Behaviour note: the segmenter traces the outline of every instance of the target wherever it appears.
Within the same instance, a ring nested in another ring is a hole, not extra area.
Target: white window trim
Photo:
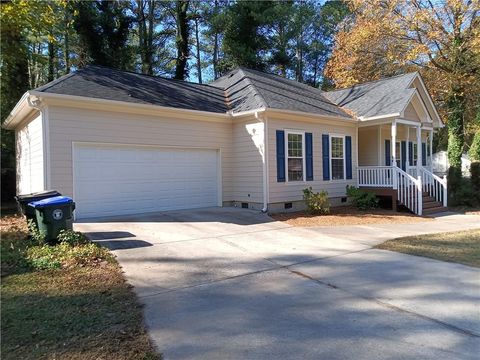
[[[306,182],[306,169],[305,138],[305,131],[293,130],[289,130],[285,129],[285,177],[286,183],[297,184]],[[288,151],[288,136],[289,134],[293,134],[302,135],[302,171],[303,169],[302,176],[302,180],[295,180],[289,181],[288,170],[288,158],[289,160]]]
[[[401,141],[396,141],[396,146],[398,143],[399,147],[399,154],[398,159],[395,152],[395,158],[399,163],[401,165],[397,167],[401,168],[402,160],[402,141],[404,140],[399,140]],[[406,142],[406,146],[408,146],[408,142]]]
[[[346,148],[345,137],[347,137],[343,134],[336,134],[332,133],[334,134],[329,134],[329,165],[330,177],[330,181],[336,182],[337,181],[345,181],[346,179]],[[332,164],[332,158],[333,160],[332,151],[332,138],[342,138],[343,140],[343,178],[341,179],[333,179]]]

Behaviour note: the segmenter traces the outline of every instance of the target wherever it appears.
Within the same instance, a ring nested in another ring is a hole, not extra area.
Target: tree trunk
[[[189,46],[188,42],[189,34],[189,27],[187,15],[188,8],[189,4],[189,0],[177,0],[176,5],[176,14],[177,34],[176,41],[177,53],[175,73],[175,79],[184,80],[187,76],[187,63],[189,52]]]
[[[199,36],[198,21],[198,17],[196,17],[195,20],[195,32],[196,44],[197,64],[198,81],[201,85],[202,83],[202,75],[201,62],[200,45]]]
[[[317,81],[318,65],[318,53],[315,57],[314,67],[313,82],[313,87],[316,87],[317,84],[316,79]]]
[[[213,63],[214,79],[215,81],[218,77],[218,33],[217,29],[215,29],[214,38],[213,58]],[[216,15],[218,8],[218,0],[214,0],[214,11]]]
[[[149,4],[148,25],[148,31],[146,45],[146,59],[147,65],[146,69],[148,75],[153,75],[153,51],[154,53],[153,44],[153,40],[154,20],[154,16],[155,0],[149,0]]]
[[[68,9],[65,9],[64,26],[65,26],[64,31],[64,53],[65,71],[67,75],[70,71],[70,48],[69,39],[70,41],[69,34],[69,18]]]
[[[55,44],[52,43],[54,42],[48,42],[48,74],[47,81],[50,82],[54,80],[55,76],[55,54],[56,48]]]

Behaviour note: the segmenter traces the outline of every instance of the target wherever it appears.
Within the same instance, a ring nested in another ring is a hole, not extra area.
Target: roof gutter
[[[3,129],[14,130],[17,124],[29,113],[34,110],[37,103],[33,106],[34,102],[38,99],[31,99],[31,93],[27,91],[23,94],[21,98],[15,106],[11,111],[2,125]]]
[[[307,116],[311,118],[314,118],[322,120],[333,120],[337,121],[339,120],[348,122],[357,123],[358,122],[356,118],[352,117],[346,117],[331,115],[324,115],[305,112],[299,111],[280,109],[272,108],[267,108],[269,109],[265,109],[265,113],[270,114],[281,113],[285,114],[289,114],[303,116]]]

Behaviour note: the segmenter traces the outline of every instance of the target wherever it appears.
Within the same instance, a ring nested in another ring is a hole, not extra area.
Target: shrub
[[[45,232],[39,230],[37,226],[33,220],[29,220],[28,223],[28,227],[30,234],[31,238],[33,242],[39,245],[41,245],[45,244],[46,236]]]
[[[471,178],[471,182],[473,186],[477,193],[478,195],[480,192],[480,160],[471,163],[470,168]]]
[[[353,186],[347,185],[346,190],[347,196],[352,197],[352,202],[354,206],[361,210],[366,210],[370,209],[377,208],[379,201],[373,193],[362,190]]]
[[[43,270],[82,265],[89,265],[87,264],[105,260],[110,262],[113,258],[107,249],[90,242],[79,245],[71,245],[66,242],[61,242],[61,243],[53,246],[49,245],[35,246],[31,247],[26,250],[25,256],[32,268],[39,270]]]
[[[328,198],[328,193],[323,190],[319,192],[315,193],[313,192],[312,187],[310,187],[303,190],[303,198],[305,201],[307,207],[307,211],[312,214],[328,214],[330,211],[330,204]]]
[[[461,178],[455,185],[454,193],[450,194],[450,197],[448,205],[459,206],[470,206],[468,207],[478,206],[480,201],[480,195],[478,191],[474,188],[473,181],[467,178]]]
[[[471,161],[480,161],[480,133],[478,130],[475,135],[469,150],[468,154]]]
[[[72,230],[61,230],[58,236],[58,239],[59,243],[65,243],[74,246],[86,244],[90,242],[86,236],[80,232],[76,232]]]

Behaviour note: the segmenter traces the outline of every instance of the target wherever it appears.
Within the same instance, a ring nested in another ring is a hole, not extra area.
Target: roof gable
[[[246,111],[261,108],[265,108],[303,112],[333,117],[352,118],[349,114],[327,99],[320,90],[298,82],[275,75],[253,70],[243,68],[239,68],[216,80],[211,85],[225,90],[230,108],[234,112]]]
[[[407,106],[416,89],[409,87],[414,78],[419,75],[416,73],[407,73],[409,74],[400,75],[389,78],[379,80],[360,84],[347,88],[324,93],[324,95],[334,103],[355,113],[360,118],[366,118],[384,116],[388,116],[394,114],[400,114]]]

